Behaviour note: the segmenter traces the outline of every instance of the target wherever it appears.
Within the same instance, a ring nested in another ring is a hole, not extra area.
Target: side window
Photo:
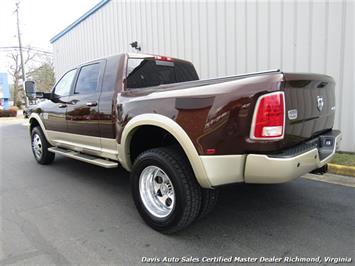
[[[76,69],[74,69],[64,74],[64,75],[56,85],[54,91],[55,94],[59,96],[69,96],[70,94],[71,86],[75,77]]]
[[[100,65],[99,63],[95,63],[95,64],[88,65],[81,68],[77,81],[75,89],[75,94],[88,94],[96,92],[97,88],[98,81],[100,69]]]

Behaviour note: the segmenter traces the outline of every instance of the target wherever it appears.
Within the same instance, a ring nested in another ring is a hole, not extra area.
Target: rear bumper
[[[254,154],[240,155],[200,156],[208,181],[211,187],[240,182],[266,184],[286,182],[301,176],[325,165],[334,155],[341,140],[341,131],[333,130],[317,137],[307,142],[275,155]]]
[[[301,176],[323,166],[330,161],[339,146],[342,136],[340,131],[335,130],[322,135],[306,143],[277,155],[269,155],[251,154],[247,156],[245,165],[244,180],[247,183],[281,183],[286,182]]]

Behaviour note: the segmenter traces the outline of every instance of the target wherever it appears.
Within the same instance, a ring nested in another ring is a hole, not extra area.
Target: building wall
[[[135,52],[128,44],[137,40],[144,53],[162,54],[192,60],[201,78],[207,78],[277,68],[288,71],[325,73],[334,77],[337,83],[336,90],[336,102],[337,114],[335,126],[343,131],[343,139],[342,150],[355,151],[355,84],[353,47],[354,43],[354,19],[355,1],[227,1],[223,0],[197,1],[140,1],[136,0],[124,1],[112,0],[53,43],[55,68],[57,76],[62,74],[65,70],[82,62],[107,55],[129,51]]]
[[[10,106],[9,100],[10,96],[10,93],[8,79],[8,74],[6,73],[0,73],[0,104],[6,111]]]

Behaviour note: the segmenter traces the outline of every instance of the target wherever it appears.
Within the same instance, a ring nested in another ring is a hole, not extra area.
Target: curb
[[[336,164],[328,163],[328,172],[340,175],[349,176],[355,177],[355,167],[349,166],[340,165]]]
[[[350,176],[345,176],[333,174],[329,173],[323,174],[325,175],[306,174],[303,178],[315,181],[323,182],[331,184],[340,185],[355,188],[355,178],[354,178]]]

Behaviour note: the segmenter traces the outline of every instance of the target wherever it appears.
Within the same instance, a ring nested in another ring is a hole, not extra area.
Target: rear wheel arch
[[[173,120],[165,116],[157,114],[144,114],[135,117],[130,120],[125,127],[122,134],[120,147],[121,161],[122,166],[128,170],[130,170],[133,163],[131,153],[132,147],[131,149],[132,140],[137,132],[142,129],[143,126],[147,128],[156,128],[163,132],[167,132],[176,142],[182,149],[188,159],[198,182],[203,188],[210,188],[211,184],[209,183],[205,169],[191,140],[182,127]]]
[[[135,160],[141,153],[145,151],[153,148],[171,146],[175,146],[179,149],[183,149],[182,148],[178,141],[174,137],[174,136],[164,129],[160,127],[153,125],[143,125],[136,127],[130,135],[129,139],[129,158],[132,164],[133,164]]]

